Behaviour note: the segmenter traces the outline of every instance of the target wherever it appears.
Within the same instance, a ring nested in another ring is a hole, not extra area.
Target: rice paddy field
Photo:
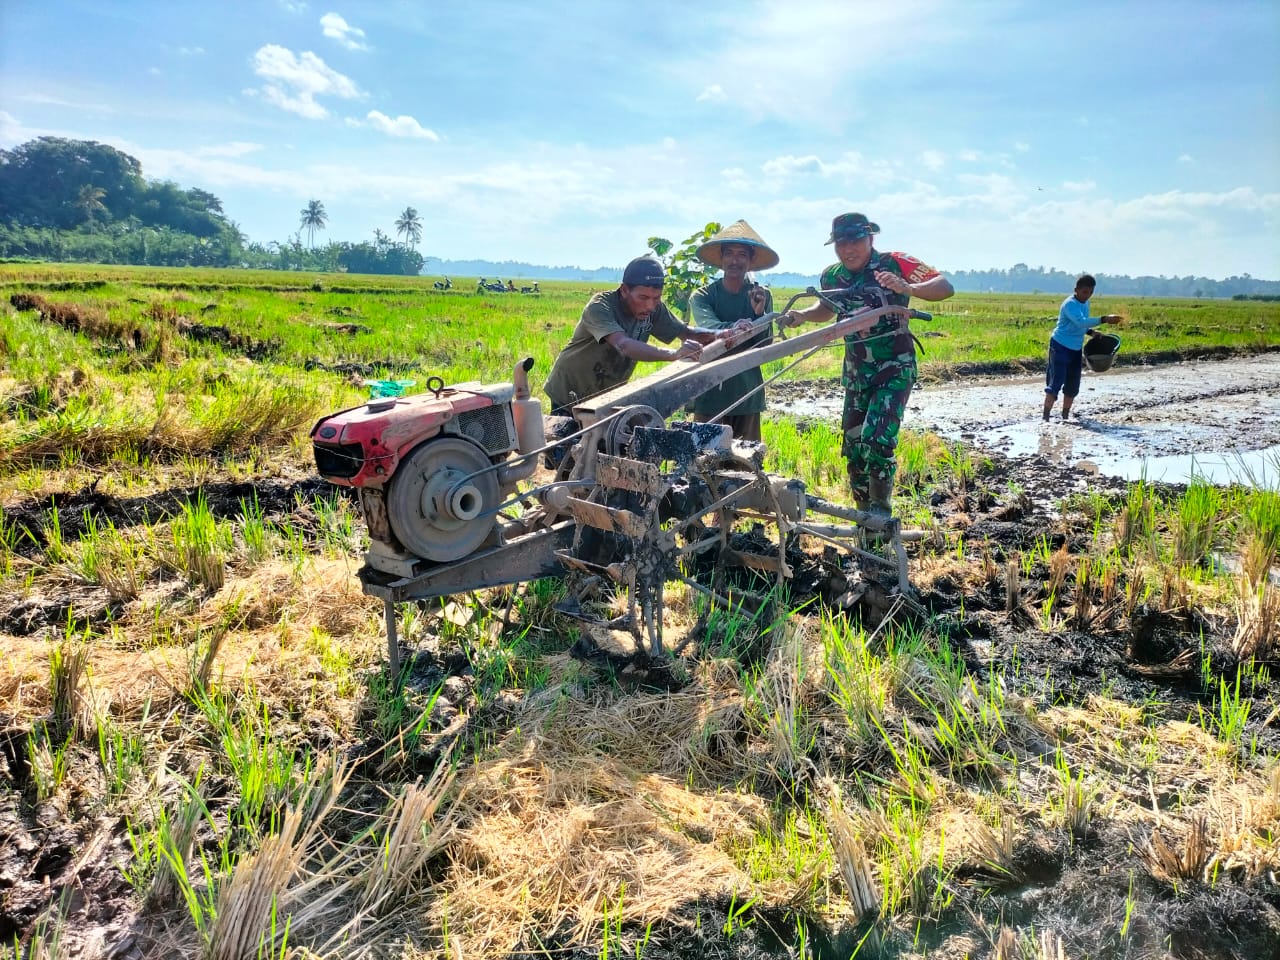
[[[880,620],[826,605],[799,585],[767,619],[718,611],[659,679],[584,654],[553,579],[399,608],[403,675],[388,675],[380,602],[362,595],[356,575],[368,537],[353,499],[316,477],[307,435],[317,417],[367,398],[366,378],[507,381],[514,362],[532,355],[536,389],[592,290],[587,284],[542,283],[539,295],[479,293],[457,278],[447,292],[426,279],[0,263],[0,950],[24,958],[650,958],[1241,958],[1280,957],[1280,576],[1280,491],[1249,485],[1123,483],[1033,459],[1003,459],[920,432],[903,437],[896,510],[922,533],[909,562],[923,613]],[[922,376],[936,380],[1038,369],[1062,293],[1054,296],[956,295],[923,328]],[[1270,350],[1280,341],[1278,305],[1214,301],[1118,301],[1099,291],[1092,312],[1124,314],[1125,357],[1137,363]],[[767,467],[844,501],[837,426],[776,417],[766,420]],[[667,636],[700,623],[695,601],[668,589]],[[834,350],[787,373],[788,378],[832,377],[840,363]]]

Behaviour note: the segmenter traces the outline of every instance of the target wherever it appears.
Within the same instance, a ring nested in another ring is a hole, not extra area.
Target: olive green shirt
[[[595,294],[585,307],[569,341],[556,358],[543,388],[555,409],[565,407],[625,383],[631,376],[637,364],[604,340],[611,334],[619,332],[636,341],[647,342],[651,334],[665,343],[681,338],[684,327],[664,303],[660,303],[645,320],[631,316],[622,299],[619,289],[608,292]]]
[[[738,293],[729,293],[720,278],[694,292],[689,303],[695,327],[716,330],[731,327],[741,319],[758,320],[749,299],[750,285],[745,282]],[[749,392],[762,385],[763,377],[760,368],[756,367],[728,379],[719,386],[697,397],[689,407],[695,413],[709,417],[718,414]],[[730,412],[731,416],[761,413],[765,408],[764,390],[760,389]],[[733,352],[738,352],[771,342],[771,331],[764,331]],[[766,289],[765,314],[772,310],[772,293]]]

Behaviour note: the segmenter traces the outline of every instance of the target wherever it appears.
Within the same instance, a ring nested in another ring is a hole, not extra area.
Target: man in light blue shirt
[[[1058,321],[1050,340],[1043,415],[1043,421],[1048,421],[1060,390],[1063,395],[1062,419],[1068,419],[1073,402],[1079,391],[1082,368],[1082,351],[1086,332],[1101,323],[1114,324],[1121,322],[1120,315],[1106,315],[1096,319],[1089,316],[1088,302],[1097,286],[1094,276],[1084,274],[1077,279],[1074,294],[1066,299],[1061,306]]]

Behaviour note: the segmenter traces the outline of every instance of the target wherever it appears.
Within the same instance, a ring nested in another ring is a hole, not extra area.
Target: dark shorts
[[[1065,397],[1075,398],[1079,392],[1082,369],[1082,350],[1072,350],[1051,337],[1049,344],[1049,354],[1045,393],[1056,398],[1061,390]]]

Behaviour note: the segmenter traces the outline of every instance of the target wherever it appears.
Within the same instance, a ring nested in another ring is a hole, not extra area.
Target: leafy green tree
[[[699,231],[691,235],[678,248],[669,240],[659,237],[649,237],[647,244],[664,266],[667,279],[664,289],[664,298],[671,307],[677,310],[687,319],[689,300],[693,292],[710,280],[717,268],[705,264],[696,257],[696,249],[720,230],[722,225],[714,221],[708,223]]]
[[[147,187],[141,176],[141,166],[135,158],[105,144],[54,137],[42,137],[7,150],[0,150],[0,220],[31,226],[70,229],[85,221],[83,212],[77,205],[82,188],[92,185],[104,191],[105,209],[101,219],[123,218],[131,214],[137,198]]]
[[[198,204],[209,212],[223,217],[224,213],[221,201],[217,196],[198,188],[192,188],[186,192],[193,204]]]
[[[86,223],[93,223],[99,215],[106,213],[106,206],[101,202],[106,192],[101,188],[88,184],[80,188],[76,202],[76,206],[81,212]]]
[[[308,206],[301,211],[301,219],[300,226],[307,230],[309,246],[314,247],[314,234],[317,229],[324,230],[327,224],[327,216],[322,202],[314,199],[308,202]]]
[[[397,235],[405,237],[405,245],[415,249],[422,236],[422,222],[415,208],[408,205],[395,222]]]
[[[368,243],[349,244],[342,243],[329,245],[336,251],[336,267],[351,273],[409,275],[416,275],[420,273],[424,263],[423,256],[403,245],[390,245],[380,248]]]

